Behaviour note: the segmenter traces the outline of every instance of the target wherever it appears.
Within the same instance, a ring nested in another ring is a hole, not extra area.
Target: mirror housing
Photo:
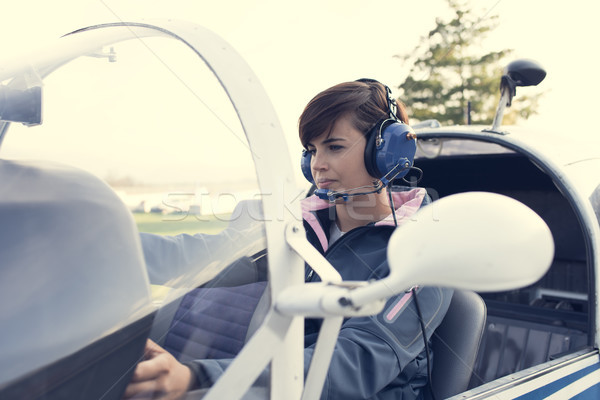
[[[551,232],[545,222],[527,206],[509,197],[493,193],[469,192],[445,197],[423,208],[408,222],[396,229],[390,239],[388,247],[388,258],[390,273],[386,278],[354,291],[348,300],[356,307],[402,292],[414,286],[440,286],[484,292],[510,290],[529,285],[540,279],[548,269],[554,256],[554,244]]]
[[[532,60],[520,59],[512,62],[507,65],[504,70],[501,78],[500,87],[501,96],[493,122],[492,128],[484,130],[486,132],[503,133],[497,130],[501,124],[505,108],[510,107],[512,103],[512,99],[516,94],[516,87],[521,86],[535,86],[542,82],[546,75],[546,71],[536,62]]]
[[[546,71],[536,62],[532,60],[520,59],[512,62],[507,65],[504,71],[504,75],[510,77],[514,82],[516,86],[535,86],[542,82],[546,75]]]

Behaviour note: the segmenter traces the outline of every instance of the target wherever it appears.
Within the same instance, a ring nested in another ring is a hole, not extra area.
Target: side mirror
[[[507,65],[504,71],[504,75],[506,75],[512,79],[516,86],[536,86],[546,77],[546,71],[538,63],[532,60],[520,59],[512,62]]]
[[[510,107],[512,103],[512,99],[516,94],[516,87],[521,86],[535,86],[542,82],[546,76],[546,71],[536,62],[532,60],[520,59],[509,63],[504,70],[501,78],[500,87],[501,96],[493,122],[492,128],[483,130],[487,132],[502,133],[497,130],[501,124],[505,108]]]
[[[554,242],[550,231],[545,222],[527,206],[511,198],[498,194],[479,192],[470,192],[445,197],[420,210],[411,221],[396,229],[390,240],[388,248],[389,276],[366,287],[357,289],[351,297],[352,304],[359,306],[406,290],[414,285],[429,286],[442,286],[483,292],[509,290],[533,284],[544,275],[552,262],[554,251]]]
[[[442,199],[419,212],[416,221],[395,232],[390,240],[388,254],[391,272],[389,276],[397,281],[425,285],[451,286],[455,288],[479,291],[499,291],[513,289],[534,283],[545,274],[553,259],[554,245],[551,233],[545,222],[534,212],[523,204],[511,198],[493,193],[475,192],[454,195]]]

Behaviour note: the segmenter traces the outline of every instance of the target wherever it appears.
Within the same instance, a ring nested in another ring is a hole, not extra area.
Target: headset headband
[[[386,93],[389,117],[396,121],[403,122],[405,121],[400,120],[397,115],[398,109],[396,100],[393,98],[391,89],[386,85],[374,79],[368,78],[362,78],[355,81],[360,82],[368,84],[375,83],[382,85],[386,89]]]

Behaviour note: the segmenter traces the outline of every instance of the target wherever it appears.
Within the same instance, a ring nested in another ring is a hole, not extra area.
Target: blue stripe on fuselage
[[[571,400],[580,400],[595,399],[599,399],[600,397],[600,382],[578,394],[572,397]]]
[[[535,400],[549,396],[570,384],[600,368],[600,362],[582,369],[564,377],[516,398],[514,400]],[[579,399],[583,399],[588,398],[588,389],[579,395],[587,394]],[[589,389],[596,388],[596,392],[590,392],[593,393],[597,393],[598,385],[595,385]],[[594,397],[592,398],[596,399],[599,397]]]

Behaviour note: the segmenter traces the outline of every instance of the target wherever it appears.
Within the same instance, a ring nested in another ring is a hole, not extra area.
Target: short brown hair
[[[306,148],[307,144],[317,137],[332,130],[334,124],[342,116],[349,115],[354,128],[362,132],[366,135],[377,122],[389,116],[387,88],[379,82],[368,80],[367,82],[361,81],[355,81],[340,83],[318,94],[308,103],[299,119],[299,134],[302,145]],[[404,104],[397,100],[397,116],[403,123],[408,123],[408,118]]]

